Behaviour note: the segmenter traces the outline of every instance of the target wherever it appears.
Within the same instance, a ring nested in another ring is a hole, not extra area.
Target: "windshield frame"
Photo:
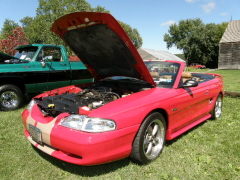
[[[19,58],[17,59],[23,60],[32,61],[34,58],[38,50],[38,47],[26,47],[28,48],[24,48],[18,49],[19,50],[15,53],[14,57]]]
[[[177,76],[179,72],[181,65],[180,63],[176,62],[167,61],[155,60],[147,60],[149,61],[144,61],[144,62],[152,77],[157,87],[168,88],[173,88],[176,82]]]

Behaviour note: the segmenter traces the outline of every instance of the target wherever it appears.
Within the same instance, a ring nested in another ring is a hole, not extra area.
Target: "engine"
[[[59,94],[52,96],[45,97],[41,100],[42,101],[38,100],[38,105],[44,114],[48,116],[55,117],[63,112],[67,112],[71,114],[79,114],[79,108],[83,107],[89,111],[96,109],[108,103],[116,100],[124,96],[150,88],[150,86],[145,84],[134,83],[130,85],[132,83],[112,83],[100,82],[102,83],[95,84],[91,86],[84,88],[78,93],[69,93],[67,92],[63,94]],[[113,82],[115,81],[110,81]]]

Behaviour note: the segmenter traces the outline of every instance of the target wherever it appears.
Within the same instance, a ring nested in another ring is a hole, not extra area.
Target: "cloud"
[[[229,14],[225,12],[221,13],[220,14],[220,15],[225,16],[227,16]]]
[[[166,22],[161,24],[161,26],[167,26],[177,23],[173,20],[170,20]]]
[[[201,6],[204,12],[206,13],[210,13],[215,7],[216,3],[215,2],[211,2],[205,5],[203,5]]]

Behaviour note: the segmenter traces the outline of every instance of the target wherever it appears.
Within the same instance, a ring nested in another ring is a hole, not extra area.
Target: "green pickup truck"
[[[93,80],[91,75],[80,60],[71,61],[68,56],[66,50],[64,46],[57,45],[39,44],[32,44],[16,47],[17,53],[13,56],[0,52],[0,110],[6,111],[9,110],[13,110],[19,108],[23,103],[31,94],[35,94],[65,86],[92,82]]]

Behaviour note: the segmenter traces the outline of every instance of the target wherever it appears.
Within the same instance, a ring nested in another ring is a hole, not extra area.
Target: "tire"
[[[13,85],[7,84],[8,85],[4,85],[0,86],[0,110],[6,111],[18,109],[23,103],[23,95],[22,91],[18,87]]]
[[[131,155],[130,153],[130,158],[134,161],[140,164],[147,164],[151,162],[157,158],[161,153],[163,149],[165,143],[166,129],[166,123],[164,118],[161,113],[155,112],[151,114],[144,120],[144,121],[139,130],[134,140]]]
[[[213,110],[211,112],[211,119],[214,120],[218,119],[221,115],[222,111],[222,99],[223,99],[221,94],[219,94],[215,102],[215,104]]]

